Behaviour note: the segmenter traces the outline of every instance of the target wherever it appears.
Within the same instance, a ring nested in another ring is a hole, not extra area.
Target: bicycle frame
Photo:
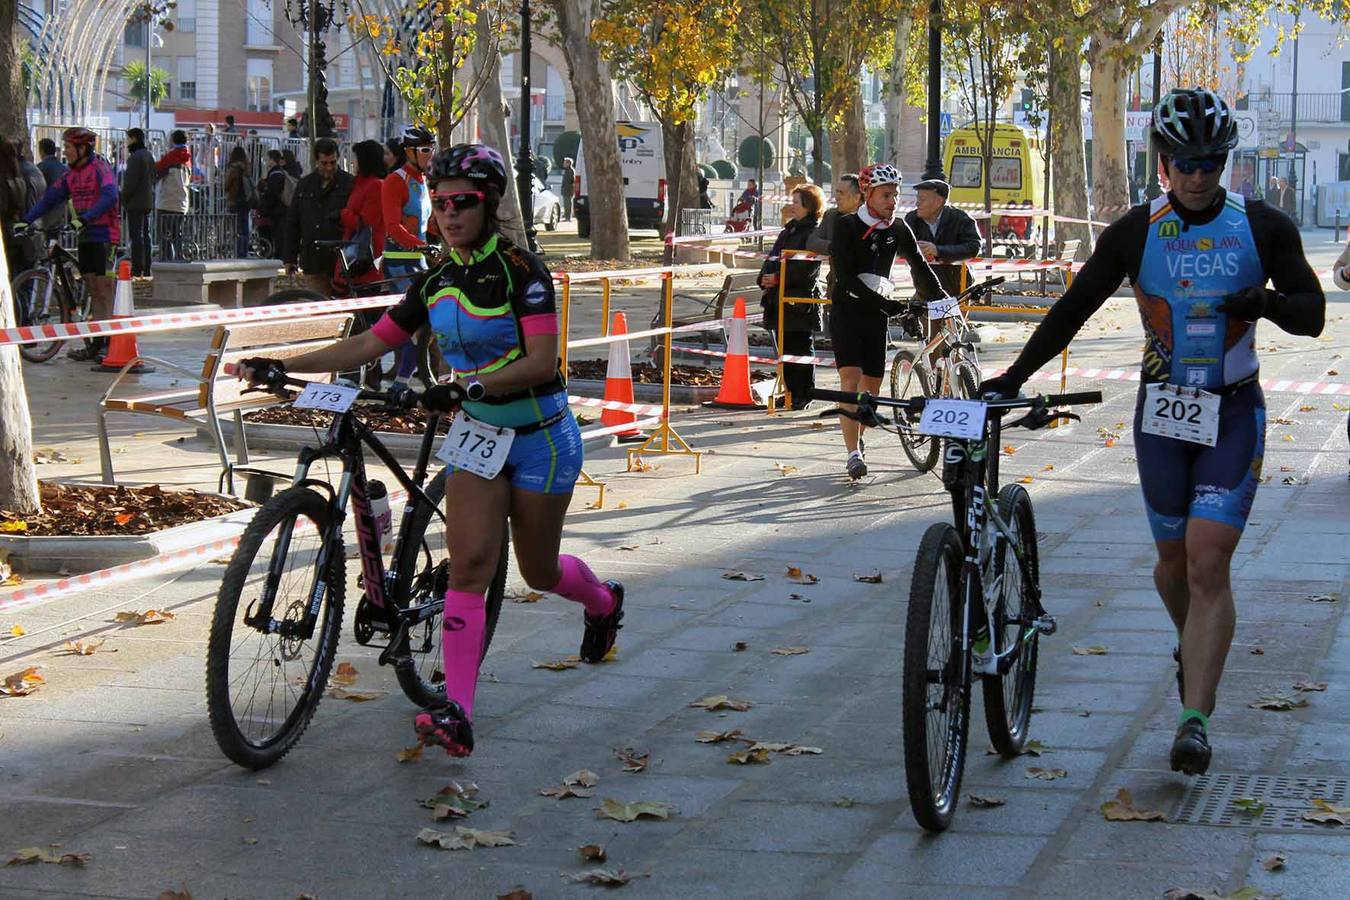
[[[257,608],[244,615],[245,624],[266,633],[278,633],[289,639],[308,640],[313,636],[335,551],[340,552],[348,502],[353,506],[365,594],[374,607],[384,612],[385,629],[389,642],[379,660],[382,665],[390,661],[393,649],[400,644],[403,633],[438,613],[444,591],[433,592],[434,601],[423,606],[401,609],[387,600],[396,581],[406,533],[417,509],[426,503],[444,521],[444,516],[421,488],[426,476],[441,416],[430,415],[412,474],[408,474],[366,424],[349,411],[334,416],[324,441],[318,448],[305,447],[300,453],[291,486],[315,486],[328,492],[334,514],[322,539],[304,616],[298,621],[279,621],[273,617],[272,605],[295,525],[294,520],[282,526],[269,566],[266,587]],[[394,544],[392,565],[386,568],[368,496],[368,481],[361,444],[369,446],[409,495]],[[336,489],[327,481],[308,477],[315,462],[334,457],[342,462],[342,475]]]

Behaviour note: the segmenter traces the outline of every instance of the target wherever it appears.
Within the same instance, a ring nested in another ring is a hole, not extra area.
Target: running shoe
[[[452,700],[448,700],[446,705],[438,709],[419,712],[414,719],[415,730],[422,744],[441,746],[453,757],[467,757],[472,753],[474,745],[472,726],[460,705]]]
[[[1179,646],[1173,651],[1173,658],[1177,665],[1176,678],[1179,700],[1184,707],[1185,702],[1184,691],[1184,677]]]
[[[850,479],[856,481],[864,477],[868,474],[868,468],[866,463],[861,455],[855,454],[849,456],[846,466],[846,470]]]
[[[610,613],[602,616],[592,616],[588,614],[584,616],[585,628],[579,654],[584,662],[593,663],[601,663],[614,647],[623,616],[624,588],[620,582],[611,580],[605,583],[614,597],[615,605]]]
[[[1201,775],[1206,772],[1211,758],[1211,748],[1207,738],[1206,726],[1199,718],[1189,718],[1179,726],[1171,749],[1170,758],[1171,769],[1189,775]]]

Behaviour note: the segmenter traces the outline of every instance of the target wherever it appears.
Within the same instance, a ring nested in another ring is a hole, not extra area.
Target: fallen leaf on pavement
[[[739,571],[730,571],[723,573],[721,577],[727,580],[752,582],[755,581],[764,581],[764,575],[752,574]]]
[[[744,641],[736,641],[732,647],[733,650],[738,652],[747,650],[749,646],[748,642]]]
[[[1172,888],[1164,893],[1163,900],[1276,900],[1280,895],[1268,895],[1261,893],[1256,887],[1248,886],[1240,889],[1232,894],[1223,894],[1218,889],[1206,890],[1200,890],[1184,888]]]
[[[511,846],[517,845],[512,832],[508,830],[479,830],[456,825],[455,834],[471,843],[473,847],[485,847],[489,848]]]
[[[749,764],[770,764],[772,755],[769,749],[756,745],[733,752],[727,758],[727,763],[744,765]]]
[[[1337,806],[1323,799],[1317,798],[1312,801],[1315,809],[1306,811],[1301,814],[1301,818],[1306,821],[1322,824],[1350,825],[1350,807],[1343,807]]]
[[[833,802],[833,806],[840,808],[851,808],[857,804],[857,799],[849,796],[842,796]]]
[[[594,868],[568,877],[573,883],[588,883],[608,887],[618,887],[626,885],[635,877],[648,877],[644,874],[638,874],[630,873],[622,868],[614,869]]]
[[[716,695],[703,698],[688,705],[694,708],[700,708],[710,711],[728,710],[737,711],[746,711],[754,705],[751,701],[745,700],[730,699],[727,695]]]
[[[1302,692],[1322,692],[1327,690],[1328,682],[1315,682],[1308,680],[1302,680],[1293,684],[1293,689]]]
[[[781,477],[786,477],[789,475],[794,474],[800,471],[797,466],[787,465],[775,462],[774,467]]]
[[[329,688],[324,695],[335,699],[356,702],[365,702],[380,699],[388,695],[387,691],[354,691],[335,686]]]
[[[0,686],[0,696],[26,696],[37,690],[39,686],[45,684],[45,678],[41,675],[39,666],[32,666],[18,672],[5,677]]]
[[[621,551],[627,551],[631,552],[640,550],[640,545],[634,544],[630,544],[628,545],[621,545],[617,548]]]
[[[797,745],[792,745],[779,752],[787,756],[816,755],[824,754],[821,748]]]
[[[1317,594],[1308,596],[1306,599],[1311,602],[1326,602],[1333,603],[1338,601],[1338,594],[1334,593],[1326,593],[1324,594]]]
[[[595,772],[583,769],[574,772],[564,777],[563,783],[570,786],[591,787],[598,785],[599,777]]]
[[[66,655],[88,656],[94,654],[106,641],[106,637],[95,641],[84,642],[82,641],[65,641],[63,649],[56,652]],[[107,652],[116,652],[114,649]]]
[[[1281,854],[1275,854],[1262,861],[1262,866],[1265,871],[1280,871],[1286,868],[1287,858]]]
[[[1098,645],[1081,647],[1076,646],[1072,648],[1073,655],[1105,655],[1109,652],[1106,647]]]
[[[1003,454],[1009,456],[1014,455],[1017,451],[1015,447],[1011,445],[1005,445],[1002,450]]]
[[[638,801],[631,803],[624,803],[611,799],[603,799],[600,807],[596,808],[596,818],[605,818],[627,823],[644,817],[666,820],[676,810],[672,805],[661,801]]]
[[[1030,475],[1026,475],[1021,477],[1017,479],[1017,483],[1026,484],[1030,484],[1034,482],[1034,478]]]
[[[578,848],[578,852],[583,858],[591,861],[604,862],[607,857],[604,846],[597,844],[587,844]]]
[[[1268,697],[1262,697],[1249,704],[1249,708],[1276,711],[1287,711],[1307,707],[1310,702],[1304,697],[1290,697],[1282,694]]]
[[[330,680],[338,685],[350,686],[356,682],[358,675],[358,670],[349,662],[343,662],[339,663]]]
[[[592,798],[595,793],[595,789],[563,784],[538,790],[540,795],[553,798],[559,800],[573,798]]]
[[[1040,757],[1043,753],[1050,752],[1050,748],[1038,740],[1028,740],[1018,754],[1036,757]],[[985,751],[985,755],[1001,755],[999,750],[988,744]]]
[[[454,832],[445,832],[430,828],[424,828],[417,835],[417,842],[447,850],[470,850],[480,847],[493,847],[512,846],[516,843],[509,831],[483,831],[457,826]]]
[[[745,740],[742,736],[741,730],[737,729],[730,730],[721,732],[709,730],[701,730],[696,735],[696,741],[703,743],[719,743],[734,740]]]
[[[1249,651],[1250,655],[1255,655],[1259,656],[1264,655],[1264,650],[1260,647],[1254,647]]]
[[[1005,805],[1005,799],[984,796],[972,793],[968,795],[968,799],[971,806],[978,808],[990,808]]]
[[[878,584],[883,583],[883,577],[881,572],[875,570],[871,572],[862,574],[854,573],[852,577],[857,582],[863,583]]]
[[[563,659],[543,662],[532,661],[532,668],[556,671],[562,671],[577,668],[581,663],[580,657],[576,656],[570,656]]]
[[[1041,471],[1053,471],[1055,467],[1053,464],[1045,464]]]
[[[420,742],[413,746],[397,752],[395,755],[397,763],[405,763],[420,760],[426,745]]]
[[[533,900],[533,893],[520,887],[518,887],[508,892],[496,895],[496,900]]]
[[[787,567],[786,577],[791,581],[798,584],[811,585],[819,583],[819,579],[815,576],[811,574],[805,573],[799,567],[791,566]]]
[[[90,859],[90,853],[62,853],[52,848],[29,847],[19,849],[13,857],[9,859],[6,865],[11,866],[40,863],[45,863],[83,867]]]
[[[632,748],[615,748],[615,757],[623,764],[623,771],[636,774],[647,770],[650,760],[650,752],[640,752]]]
[[[24,636],[27,632],[20,624],[14,624],[9,631],[9,635],[13,637],[19,637]]]
[[[809,652],[809,648],[804,646],[786,646],[774,648],[769,652],[774,655],[784,656],[801,655]]]
[[[151,609],[144,612],[124,611],[116,614],[113,622],[126,624],[130,626],[153,625],[162,624],[174,618],[175,614],[168,611]]]
[[[536,603],[543,597],[542,593],[534,591],[519,592],[519,591],[510,595],[513,602],[518,603]]]
[[[193,900],[192,894],[188,890],[178,891],[166,890],[157,895],[156,900]]]
[[[420,802],[422,806],[433,810],[434,819],[441,820],[465,817],[489,805],[489,801],[478,797],[479,790],[476,784],[470,783],[462,785],[457,782],[450,782],[435,795]]]
[[[1107,801],[1101,804],[1100,809],[1105,819],[1112,821],[1166,821],[1166,816],[1162,811],[1136,808],[1133,803],[1132,796],[1126,788],[1119,788],[1115,799]]]
[[[1056,780],[1067,776],[1067,770],[1059,768],[1028,767],[1025,778],[1031,778],[1049,781]]]
[[[1246,815],[1259,816],[1268,808],[1268,804],[1261,800],[1249,797],[1240,797],[1232,800],[1232,805]]]

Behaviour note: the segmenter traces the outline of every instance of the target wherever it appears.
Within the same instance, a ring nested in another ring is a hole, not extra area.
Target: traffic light
[[[1030,113],[1034,107],[1034,92],[1029,88],[1021,88],[1021,108],[1023,112]]]

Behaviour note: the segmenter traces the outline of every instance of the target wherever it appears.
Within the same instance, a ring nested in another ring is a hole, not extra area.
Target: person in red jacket
[[[367,140],[355,144],[352,149],[357,165],[355,184],[345,207],[341,212],[344,242],[350,242],[362,228],[370,228],[372,256],[377,260],[382,256],[385,244],[385,234],[382,193],[383,185],[387,172],[384,160],[384,147],[377,141]],[[376,265],[363,272],[346,272],[350,282],[356,285],[367,284],[381,280],[383,276]]]
[[[427,242],[427,229],[431,214],[430,194],[425,179],[435,148],[433,135],[424,128],[413,125],[404,128],[400,141],[404,156],[403,163],[383,180],[382,199],[385,239],[383,266],[386,278],[395,279],[392,289],[405,292],[411,285],[415,274],[425,270],[426,262],[423,250]],[[406,387],[415,368],[414,342],[410,341],[398,350],[398,367],[395,383]]]

